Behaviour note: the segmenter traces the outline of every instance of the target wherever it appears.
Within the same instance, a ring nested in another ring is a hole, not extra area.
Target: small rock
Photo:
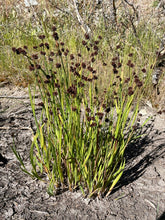
[[[13,215],[13,209],[11,208],[9,208],[5,214],[6,215],[6,219],[11,216]]]
[[[138,112],[141,114],[143,115],[141,116],[147,115],[147,113],[146,109],[142,109]]]
[[[158,181],[158,185],[164,187],[165,187],[165,181],[162,180],[164,179],[161,179]]]
[[[38,2],[35,0],[24,0],[25,6],[28,7],[36,5],[38,5]]]

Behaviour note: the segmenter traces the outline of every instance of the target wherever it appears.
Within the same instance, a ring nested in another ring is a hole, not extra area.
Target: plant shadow
[[[161,216],[156,219],[157,220],[165,220],[165,211],[164,211]]]
[[[156,129],[154,127],[154,120],[152,120],[150,124],[145,125],[142,130],[137,133],[140,135],[145,134],[145,136],[133,142],[128,145],[125,151],[125,155],[126,163],[125,169],[121,178],[114,189],[112,190],[111,194],[115,193],[117,191],[124,186],[126,186],[131,183],[135,181],[144,174],[145,170],[157,159],[161,157],[165,156],[165,128],[164,130],[160,132]]]

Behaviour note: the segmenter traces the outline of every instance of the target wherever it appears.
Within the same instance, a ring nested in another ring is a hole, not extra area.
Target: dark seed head
[[[133,68],[134,66],[134,64],[132,62],[130,65],[130,68]]]
[[[41,51],[40,54],[44,56],[46,55],[46,52],[45,51]]]
[[[16,52],[16,48],[14,47],[12,47],[12,51],[15,52]]]
[[[77,108],[76,107],[72,107],[72,111],[75,111],[73,112],[77,111]]]
[[[87,45],[86,47],[87,51],[90,51],[90,49]]]
[[[109,120],[107,117],[105,120],[106,123],[110,121]]]
[[[82,43],[84,46],[88,43],[84,40],[83,39]]]
[[[48,50],[50,47],[48,43],[45,43],[45,46]]]
[[[88,116],[87,119],[88,122],[92,121],[91,120],[91,116]]]
[[[50,80],[45,80],[44,82],[45,84],[49,84],[50,82]]]
[[[60,85],[58,83],[54,83],[54,85],[56,88],[60,88]]]
[[[129,87],[128,90],[133,90],[133,88],[131,87]]]
[[[146,73],[146,69],[144,67],[141,71],[144,73]]]
[[[112,60],[111,64],[115,69],[117,66],[115,62],[113,61]]]
[[[132,57],[133,55],[133,53],[128,54],[129,57]]]
[[[41,69],[41,66],[38,64],[36,64],[36,69]]]
[[[95,74],[93,77],[94,80],[97,80],[98,78]]]
[[[84,70],[86,68],[86,64],[83,62],[82,61],[81,65]]]
[[[98,125],[94,122],[89,126],[92,127],[96,127]]]
[[[38,38],[42,40],[45,39],[45,35],[39,35]]]
[[[61,68],[61,64],[60,63],[56,63],[56,68]]]
[[[134,94],[134,91],[130,89],[129,91],[128,89],[128,95],[130,96]]]
[[[136,125],[134,125],[131,127],[135,130],[139,127]]]
[[[128,83],[130,80],[130,78],[126,78],[125,81],[125,83]]]
[[[37,54],[33,54],[32,57],[34,59],[38,59],[38,55]]]
[[[73,60],[74,59],[74,55],[72,54],[70,54],[70,59]]]
[[[67,93],[73,95],[71,96],[76,97],[77,93],[77,89],[75,85],[70,86],[67,90]]]
[[[28,52],[23,49],[21,53],[24,55],[28,54],[26,53]]]
[[[135,67],[134,66],[134,64],[130,61],[132,60],[128,60],[127,65],[131,68]]]
[[[25,45],[23,48],[26,50],[29,48]]]
[[[47,74],[46,77],[48,79],[52,78],[50,76],[50,75]]]
[[[57,30],[56,26],[53,26],[52,29],[53,33],[54,32]]]
[[[137,87],[139,87],[139,88],[143,86],[143,83],[140,81],[136,83]]]
[[[123,65],[119,62],[118,61],[117,68],[119,68]]]
[[[57,96],[58,94],[57,90],[56,92],[55,90],[53,93],[54,96]]]
[[[86,76],[82,75],[82,79],[86,81],[88,81],[88,78]]]
[[[51,62],[53,62],[53,59],[50,57],[47,59]]]
[[[59,37],[57,32],[55,32],[53,33],[53,37],[57,42],[59,38]]]
[[[21,48],[17,48],[16,50],[16,54],[18,54],[18,55],[22,53],[23,49]]]
[[[75,68],[72,66],[70,66],[70,72],[75,72],[76,68]]]
[[[112,62],[114,62],[118,60],[118,57],[117,56],[112,58]]]
[[[31,71],[34,71],[35,69],[34,65],[32,63],[29,67],[30,72]]]
[[[60,56],[62,55],[62,54],[61,50],[58,50],[57,54],[55,55]]]
[[[100,112],[96,113],[96,114],[99,118],[101,121],[104,115],[104,113]]]
[[[90,66],[88,66],[87,68],[91,73],[93,70],[94,69]]]
[[[110,108],[109,106],[106,110],[106,113],[109,113],[110,112]]]
[[[118,70],[114,68],[113,71],[114,74],[117,74],[118,72]]]
[[[37,104],[39,105],[37,106],[41,106],[44,107],[44,103],[42,102],[41,102]]]
[[[38,45],[40,46],[38,47],[44,47],[44,44],[42,43]]]
[[[96,51],[98,51],[98,46],[94,45],[93,49]]]
[[[105,103],[101,106],[105,109],[106,109],[106,105]]]
[[[87,33],[84,35],[86,40],[88,40],[90,38],[88,34]]]
[[[88,107],[87,106],[86,110],[89,114],[91,111],[92,110]]]
[[[118,45],[117,44],[116,49],[120,49],[121,47],[122,46]]]
[[[78,85],[80,87],[84,87],[84,83],[83,82],[79,82]]]
[[[94,55],[97,56],[98,54],[97,50],[96,52],[95,50]]]
[[[80,74],[76,71],[75,70],[74,75],[80,77]]]
[[[80,63],[76,63],[75,66],[76,67],[78,68],[80,65]]]

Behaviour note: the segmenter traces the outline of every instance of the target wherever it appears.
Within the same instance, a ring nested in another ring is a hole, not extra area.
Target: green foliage
[[[157,7],[160,2],[159,0],[156,0],[154,1],[152,6],[155,7]]]

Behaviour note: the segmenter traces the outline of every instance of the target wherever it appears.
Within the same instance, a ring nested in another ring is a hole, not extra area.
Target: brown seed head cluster
[[[133,88],[131,87],[129,87],[128,90],[128,95],[130,96],[134,94]]]
[[[67,93],[71,95],[75,98],[77,94],[77,90],[76,86],[72,84],[72,86],[71,86],[67,89]]]
[[[27,54],[26,50],[21,48],[21,47],[18,48],[12,47],[12,51],[18,55],[23,54],[25,57]]]
[[[128,66],[131,68],[135,67],[134,66],[134,65],[131,60],[128,60],[127,65]]]
[[[57,32],[53,32],[53,37],[57,42],[59,39],[59,37]]]

